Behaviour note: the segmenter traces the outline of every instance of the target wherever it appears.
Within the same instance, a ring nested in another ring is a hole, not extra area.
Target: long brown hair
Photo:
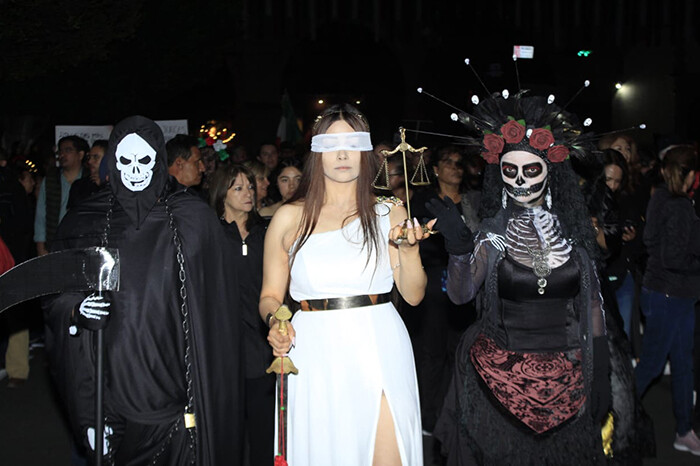
[[[640,185],[642,180],[640,159],[636,142],[631,135],[624,133],[613,133],[603,136],[598,143],[598,148],[601,150],[611,149],[613,143],[619,139],[622,139],[630,145],[630,160],[626,160],[627,168],[627,181],[622,187],[624,191],[632,195]]]
[[[300,185],[288,203],[298,202],[303,204],[302,214],[299,230],[299,238],[292,253],[292,262],[296,254],[309,238],[316,226],[325,197],[325,177],[320,153],[312,151],[306,161]],[[376,198],[373,193],[372,183],[377,172],[379,164],[376,157],[372,151],[363,151],[361,154],[359,175],[356,187],[356,198],[357,210],[343,220],[343,227],[350,218],[357,215],[360,220],[363,236],[363,249],[367,248],[367,262],[368,264],[373,250],[376,258],[379,256],[381,240],[374,207],[376,202]],[[337,121],[345,121],[356,131],[369,132],[369,125],[363,114],[349,104],[331,106],[318,117],[312,129],[312,136],[325,133],[331,125]]]
[[[676,196],[688,196],[688,193],[683,189],[683,185],[687,176],[690,171],[696,170],[697,156],[695,148],[689,145],[681,145],[671,149],[666,153],[662,162],[662,174],[665,182],[670,193]]]

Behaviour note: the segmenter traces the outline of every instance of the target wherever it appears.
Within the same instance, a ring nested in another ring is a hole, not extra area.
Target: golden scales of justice
[[[383,163],[372,184],[373,188],[384,190],[391,190],[389,179],[388,158],[400,151],[403,158],[403,164],[404,178],[406,193],[406,204],[408,219],[412,219],[410,203],[409,188],[409,183],[414,186],[425,186],[431,184],[429,178],[423,154],[427,147],[423,147],[416,149],[406,142],[405,132],[405,128],[401,127],[399,129],[401,142],[392,150],[382,150],[381,153],[384,157]],[[409,182],[407,170],[407,161],[406,154],[407,152],[419,154],[419,159],[414,172]],[[426,225],[421,225],[424,233],[429,234],[437,233],[437,231],[429,229]],[[400,237],[405,239],[407,234],[406,227],[404,227]],[[384,173],[384,185],[377,183]]]

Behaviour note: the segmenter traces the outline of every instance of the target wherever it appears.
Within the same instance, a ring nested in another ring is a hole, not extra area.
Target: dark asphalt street
[[[70,466],[71,445],[70,436],[60,404],[52,388],[48,372],[47,359],[43,348],[35,348],[32,352],[30,379],[21,388],[11,389],[7,388],[7,379],[0,380],[0,466]],[[680,466],[700,464],[700,457],[675,451],[672,446],[675,425],[672,414],[670,377],[664,375],[649,391],[644,400],[645,407],[655,423],[657,446],[657,458],[644,461],[644,466]],[[425,437],[425,466],[430,466],[443,464],[436,455],[431,437]]]

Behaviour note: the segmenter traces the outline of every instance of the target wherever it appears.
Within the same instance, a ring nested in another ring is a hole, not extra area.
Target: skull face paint
[[[507,193],[515,202],[524,205],[533,205],[538,203],[542,200],[545,190],[548,172],[548,168],[546,163],[543,159],[536,155],[526,151],[512,151],[503,155],[500,162],[502,179]]]
[[[147,188],[151,181],[156,160],[156,151],[145,140],[135,133],[131,133],[124,137],[117,146],[115,154],[117,160],[116,167],[120,172],[122,182],[125,187],[133,192],[141,191]]]

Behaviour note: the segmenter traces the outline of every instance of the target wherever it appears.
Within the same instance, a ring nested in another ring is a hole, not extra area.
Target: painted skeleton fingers
[[[109,426],[105,424],[103,435],[103,454],[106,455],[110,453],[109,446],[110,448],[109,438],[113,433],[113,429]],[[95,430],[93,427],[89,427],[86,432],[87,439],[91,450],[95,451]]]
[[[79,308],[78,322],[80,326],[89,330],[95,330],[104,329],[109,322],[111,302],[103,296],[93,293],[81,302]]]

